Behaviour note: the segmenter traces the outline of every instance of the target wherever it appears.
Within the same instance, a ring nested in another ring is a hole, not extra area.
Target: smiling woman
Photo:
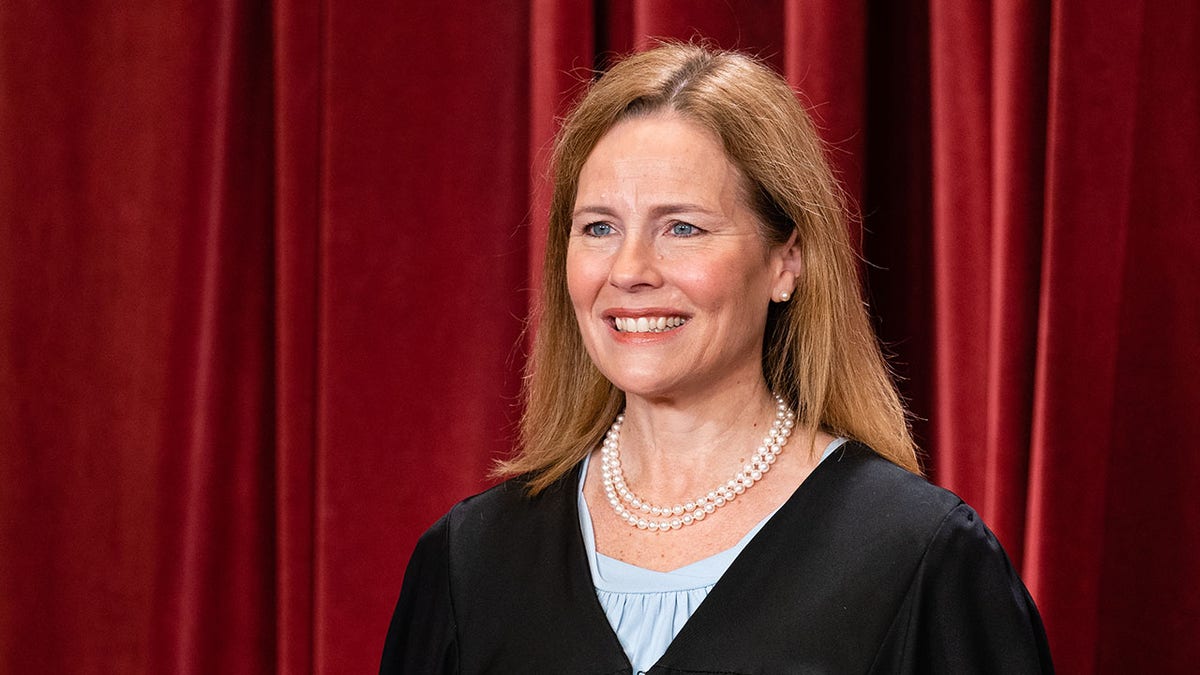
[[[690,45],[665,45],[621,62],[594,84],[565,123],[555,146],[555,177],[539,328],[529,368],[520,453],[499,469],[510,481],[457,505],[422,537],[409,566],[383,654],[382,672],[758,673],[769,672],[1046,672],[1052,667],[1037,611],[996,540],[967,504],[921,479],[904,415],[863,307],[843,204],[809,120],[783,79],[748,56]]]
[[[766,393],[762,376],[761,351],[770,299],[793,289],[800,270],[800,254],[794,238],[783,245],[770,247],[761,235],[761,225],[742,197],[745,179],[725,155],[718,136],[680,116],[662,114],[620,121],[595,147],[581,171],[566,260],[568,289],[583,342],[595,367],[633,402],[664,395],[683,408],[710,403],[729,410],[729,401],[761,399]],[[712,400],[712,392],[719,392],[724,400]]]

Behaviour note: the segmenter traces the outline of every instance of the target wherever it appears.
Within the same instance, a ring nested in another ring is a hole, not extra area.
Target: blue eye
[[[592,223],[587,225],[583,229],[584,233],[590,236],[601,237],[611,234],[613,230],[612,226],[605,223]]]
[[[672,235],[684,237],[692,236],[699,233],[699,228],[688,223],[680,222],[676,222],[671,225],[670,231]]]

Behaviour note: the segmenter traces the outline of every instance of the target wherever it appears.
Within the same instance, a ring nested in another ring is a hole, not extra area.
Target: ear
[[[803,256],[797,232],[794,228],[788,241],[778,247],[773,253],[773,259],[776,269],[774,284],[772,288],[772,301],[785,302],[794,297],[797,284],[803,270]]]

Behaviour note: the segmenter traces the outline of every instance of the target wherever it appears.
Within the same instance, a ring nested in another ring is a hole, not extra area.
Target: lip
[[[658,342],[671,339],[689,324],[692,314],[676,309],[664,307],[649,307],[645,308],[611,308],[601,312],[601,317],[608,327],[610,336],[619,342],[640,344]],[[686,321],[673,329],[662,332],[626,332],[617,330],[614,319],[621,318],[635,319],[643,317],[681,317]]]
[[[655,316],[679,316],[686,319],[691,318],[691,314],[677,309],[662,307],[653,307],[649,308],[613,308],[602,311],[601,316],[604,320],[609,321],[616,317],[629,318],[635,318]]]

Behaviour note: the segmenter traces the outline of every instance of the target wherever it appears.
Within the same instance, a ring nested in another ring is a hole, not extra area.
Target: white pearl
[[[665,532],[698,522],[744,493],[757,482],[770,467],[787,442],[794,424],[795,414],[780,397],[776,396],[776,417],[763,441],[748,464],[731,480],[693,501],[667,506],[653,505],[638,498],[625,482],[619,457],[619,436],[624,414],[619,415],[606,434],[601,445],[601,472],[605,494],[618,517],[635,527],[656,532]],[[646,519],[644,515],[666,517],[661,519]]]

